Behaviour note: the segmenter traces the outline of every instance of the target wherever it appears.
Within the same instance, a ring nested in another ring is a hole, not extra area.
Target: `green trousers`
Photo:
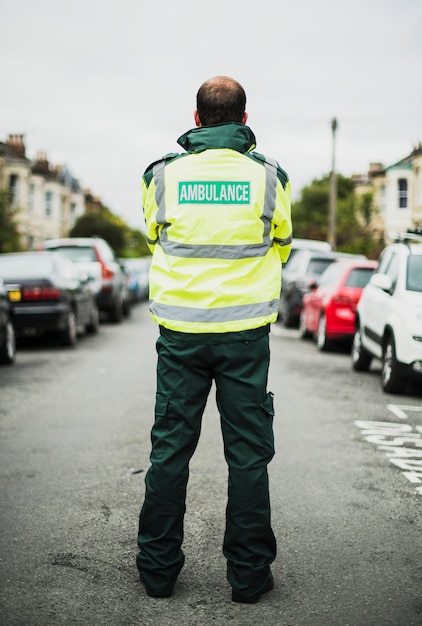
[[[151,431],[152,449],[150,458],[151,464],[145,479],[146,491],[139,522],[137,567],[150,595],[166,594],[171,591],[185,560],[182,548],[186,493],[190,460],[196,448],[200,434],[202,417],[213,380],[216,387],[216,399],[221,421],[225,457],[228,467],[228,494],[223,552],[227,560],[227,578],[234,591],[251,595],[260,591],[276,555],[276,541],[271,527],[269,491],[267,466],[274,454],[273,419],[273,394],[267,391],[269,356],[269,326],[236,333],[198,335],[174,332],[161,327],[157,345],[158,358],[155,421]]]

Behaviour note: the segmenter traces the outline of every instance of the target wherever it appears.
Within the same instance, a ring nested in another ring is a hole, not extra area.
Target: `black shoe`
[[[148,588],[144,580],[140,574],[140,580],[144,585],[148,596],[156,598],[167,598],[173,595],[173,588],[167,588],[166,590],[160,591],[155,591]]]
[[[234,602],[252,604],[257,603],[260,599],[262,595],[273,589],[274,585],[273,574],[270,572],[268,576],[267,580],[263,588],[258,593],[253,596],[244,596],[243,594],[239,594],[233,591],[232,594],[232,601]]]

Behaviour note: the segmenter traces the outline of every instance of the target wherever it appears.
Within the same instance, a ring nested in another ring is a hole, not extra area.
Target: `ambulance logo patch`
[[[178,204],[250,204],[250,182],[228,181],[184,181],[179,183],[178,188]]]

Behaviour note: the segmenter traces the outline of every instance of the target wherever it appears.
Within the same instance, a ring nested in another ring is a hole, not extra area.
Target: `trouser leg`
[[[151,434],[152,445],[151,464],[145,479],[146,491],[139,522],[137,565],[148,592],[152,595],[163,595],[170,593],[184,562],[182,547],[186,492],[189,472],[189,462],[196,448],[200,433],[202,416],[211,384],[209,374],[197,358],[193,347],[175,348],[167,338],[161,336],[157,342],[158,357],[155,420]]]
[[[228,349],[227,358],[221,359],[216,381],[217,391],[217,401],[220,413],[226,460],[229,468],[228,499],[226,514],[226,529],[223,548],[227,561],[227,577],[234,591],[252,596],[263,589],[269,573],[269,565],[274,561],[276,554],[276,542],[271,525],[271,518],[267,466],[274,454],[273,423],[273,406],[272,395],[266,391],[269,361],[269,339],[267,335],[255,341],[224,346],[222,356]]]

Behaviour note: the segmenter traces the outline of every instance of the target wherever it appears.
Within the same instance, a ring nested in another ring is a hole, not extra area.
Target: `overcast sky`
[[[422,2],[418,0],[289,0],[209,0],[72,0],[66,3],[53,0],[0,0],[0,141],[5,141],[9,133],[24,133],[29,158],[44,149],[52,165],[66,164],[79,182],[135,228],[143,224],[140,200],[140,180],[146,165],[168,152],[181,151],[176,142],[179,136],[193,126],[196,92],[205,79],[220,74],[232,76],[242,83],[247,93],[248,124],[256,134],[258,151],[276,158],[290,176],[294,198],[306,184],[330,172],[333,148],[331,121],[336,116],[338,123],[335,145],[336,170],[346,176],[367,171],[370,161],[390,165],[407,156],[422,139]]]

